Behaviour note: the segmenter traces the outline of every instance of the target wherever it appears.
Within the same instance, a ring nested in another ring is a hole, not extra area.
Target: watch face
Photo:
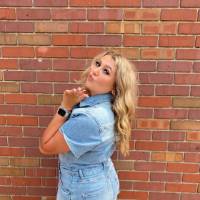
[[[59,115],[64,116],[65,116],[66,112],[66,111],[60,108],[59,107],[58,113]]]

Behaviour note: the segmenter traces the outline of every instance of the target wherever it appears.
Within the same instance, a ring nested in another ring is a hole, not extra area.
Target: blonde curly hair
[[[132,125],[132,121],[134,117],[135,113],[135,110],[137,102],[137,76],[135,66],[130,63],[127,59],[120,54],[112,50],[108,50],[96,56],[93,60],[99,59],[106,55],[110,55],[114,61],[115,63],[116,69],[116,73],[115,84],[112,92],[113,96],[112,108],[115,115],[115,128],[118,135],[119,140],[118,140],[120,151],[122,155],[127,156],[129,153],[129,142],[131,134]],[[89,68],[83,72],[81,79],[81,83],[84,83],[88,74],[89,70]]]

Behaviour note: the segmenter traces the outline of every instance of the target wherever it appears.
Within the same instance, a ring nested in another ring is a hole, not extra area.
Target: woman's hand
[[[75,105],[87,97],[88,97],[88,95],[85,89],[78,87],[80,88],[76,88],[69,90],[65,90],[63,96],[62,104],[61,105],[69,111],[72,110],[73,106]]]

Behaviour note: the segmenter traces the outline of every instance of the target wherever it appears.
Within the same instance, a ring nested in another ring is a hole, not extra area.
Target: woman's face
[[[94,60],[91,65],[89,69],[89,72],[86,81],[85,86],[88,91],[89,89],[90,95],[93,95],[91,96],[99,94],[107,93],[112,91],[115,83],[116,69],[115,63],[111,56],[110,55],[106,55],[98,59]]]

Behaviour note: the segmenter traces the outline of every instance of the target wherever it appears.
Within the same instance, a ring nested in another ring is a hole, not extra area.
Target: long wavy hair
[[[115,129],[118,135],[118,142],[120,150],[122,154],[122,155],[127,156],[129,153],[129,142],[131,134],[132,124],[135,114],[135,110],[137,102],[137,76],[135,66],[130,63],[132,62],[129,61],[124,57],[120,54],[112,50],[108,50],[96,56],[93,60],[99,59],[106,55],[110,55],[114,61],[115,63],[116,69],[116,73],[115,84],[112,93],[114,98],[113,99],[112,108],[115,115]],[[89,68],[83,72],[81,79],[81,83],[85,84],[84,83],[86,80],[87,76],[89,72]]]

